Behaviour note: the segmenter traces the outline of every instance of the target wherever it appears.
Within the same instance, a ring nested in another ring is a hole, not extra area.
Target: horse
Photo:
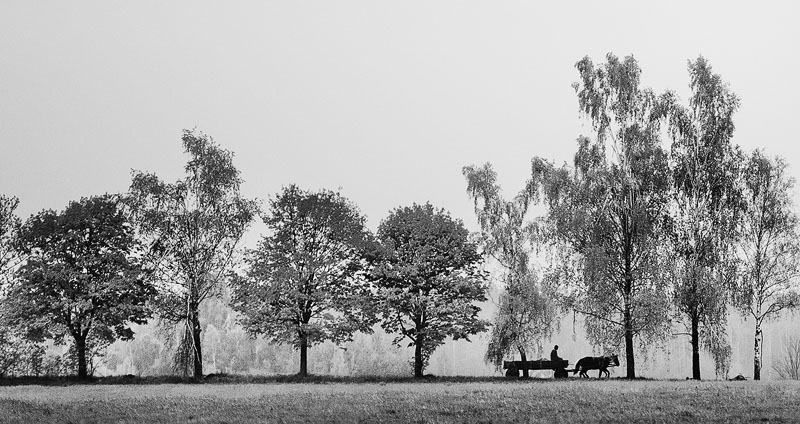
[[[588,374],[586,373],[588,370],[597,369],[599,370],[598,378],[602,378],[602,374],[605,373],[607,378],[611,376],[608,370],[608,366],[619,366],[619,361],[617,355],[615,354],[609,356],[593,357],[584,357],[577,362],[573,371],[573,375],[580,372],[579,376],[588,378]]]

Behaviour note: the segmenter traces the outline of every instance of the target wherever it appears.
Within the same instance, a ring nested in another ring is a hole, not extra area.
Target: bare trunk
[[[300,352],[300,370],[298,375],[304,377],[308,375],[308,360],[307,356],[308,346],[308,335],[301,331],[300,336],[300,344],[299,348]]]
[[[699,318],[696,314],[692,314],[691,321],[691,336],[692,358],[692,378],[695,380],[701,380],[700,369],[699,342]]]
[[[625,265],[625,272],[624,276],[625,280],[624,295],[624,331],[626,354],[626,379],[636,379],[635,371],[633,319],[631,307],[633,288],[633,279],[631,263],[631,239],[626,232]]]
[[[632,329],[631,316],[630,312],[626,310],[625,315],[625,334],[626,356],[626,379],[636,379],[635,370],[635,364],[633,340],[633,333]]]
[[[203,365],[201,343],[201,327],[199,317],[198,305],[193,304],[190,313],[191,317],[192,341],[193,358],[194,370],[193,374],[194,378],[202,378],[203,374]]]
[[[86,354],[86,336],[78,335],[74,336],[75,341],[75,345],[77,358],[78,362],[78,377],[83,379],[88,377],[87,365]]]
[[[762,355],[763,335],[760,323],[756,320],[756,325],[754,341],[754,367],[753,380],[760,380],[761,375],[762,359]]]
[[[414,378],[423,378],[423,373],[424,364],[423,357],[422,348],[424,340],[424,336],[418,333],[415,344],[414,372]]]
[[[525,378],[529,378],[529,373],[526,354],[524,349],[520,347],[519,350],[521,358],[522,364],[522,370],[523,374],[522,377]]]

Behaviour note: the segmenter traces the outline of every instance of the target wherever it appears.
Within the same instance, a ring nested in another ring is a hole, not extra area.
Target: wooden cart
[[[568,360],[553,361],[547,360],[534,360],[532,361],[504,361],[502,368],[506,370],[505,375],[507,377],[519,377],[520,371],[526,368],[529,370],[554,370],[554,378],[567,378],[570,372],[566,369],[569,364]]]

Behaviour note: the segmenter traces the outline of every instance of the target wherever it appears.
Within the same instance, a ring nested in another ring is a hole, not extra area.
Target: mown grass
[[[296,381],[259,383],[171,384],[92,384],[57,386],[24,385],[0,387],[0,422],[229,422],[590,422],[800,422],[800,382],[762,382],[615,380],[578,380],[432,379],[421,383],[406,381],[356,382],[344,379],[341,383],[321,379],[311,384]]]
[[[439,377],[427,376],[422,379],[415,379],[411,377],[362,376],[355,377],[343,376],[310,375],[302,377],[295,374],[265,376],[249,375],[211,374],[197,379],[192,377],[170,376],[146,376],[142,377],[130,375],[126,376],[91,377],[86,379],[80,379],[74,376],[44,377],[12,377],[0,378],[0,386],[42,385],[49,386],[84,385],[90,384],[105,385],[141,385],[164,384],[271,384],[275,383],[284,384],[330,384],[334,383],[345,384],[386,383],[452,383],[514,381],[499,377],[467,377],[463,376],[449,377]]]

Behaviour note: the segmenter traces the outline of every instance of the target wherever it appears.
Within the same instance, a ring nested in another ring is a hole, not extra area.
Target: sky
[[[577,136],[592,132],[578,112],[577,98],[571,85],[579,77],[573,65],[585,55],[600,63],[609,51],[620,57],[633,54],[643,70],[643,85],[688,97],[687,61],[702,54],[742,100],[736,121],[735,141],[747,150],[758,147],[787,158],[797,176],[796,118],[800,111],[796,73],[800,66],[797,2],[681,2],[646,2],[306,1],[210,2],[35,1],[4,0],[0,5],[0,193],[19,197],[22,218],[46,208],[59,210],[78,197],[128,190],[131,169],[151,171],[171,182],[181,177],[186,159],[179,140],[183,128],[197,128],[236,154],[235,163],[244,177],[243,193],[264,200],[292,182],[306,189],[338,189],[362,209],[372,230],[395,207],[430,201],[478,229],[461,167],[491,161],[509,195],[521,189],[530,172],[530,159],[537,155],[560,163],[571,160]]]
[[[601,63],[607,53],[636,57],[642,69],[642,83],[658,92],[673,90],[684,100],[688,97],[687,61],[703,55],[741,99],[734,140],[747,151],[756,148],[787,158],[793,176],[799,176],[796,120],[800,111],[798,2],[692,1],[652,2],[628,1],[579,2],[487,1],[186,1],[4,1],[0,2],[0,193],[20,197],[19,215],[24,218],[43,209],[61,210],[72,200],[92,195],[127,191],[132,169],[153,172],[169,182],[182,177],[186,159],[179,139],[184,128],[197,128],[234,153],[246,196],[265,200],[292,182],[306,189],[338,189],[360,207],[373,231],[392,208],[428,201],[449,211],[474,231],[477,224],[461,170],[464,165],[492,162],[508,195],[519,191],[530,174],[530,159],[536,155],[559,163],[571,161],[579,134],[591,134],[591,126],[580,115],[572,83],[579,78],[574,64],[586,55]],[[254,225],[244,243],[253,246],[264,226]]]

